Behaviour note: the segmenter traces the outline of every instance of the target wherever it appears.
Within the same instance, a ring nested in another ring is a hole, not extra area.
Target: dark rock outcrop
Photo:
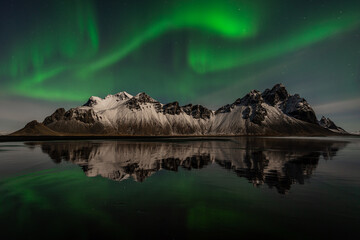
[[[267,113],[266,109],[261,105],[264,103],[264,99],[262,97],[260,92],[256,90],[253,90],[248,94],[244,97],[240,99],[237,99],[234,104],[236,105],[249,106],[242,112],[245,119],[250,119],[250,121],[256,124],[260,125],[263,120],[264,122],[264,120]]]
[[[266,103],[272,106],[277,106],[286,114],[300,120],[311,123],[317,124],[317,119],[314,111],[304,98],[301,98],[298,94],[290,95],[287,91],[284,85],[280,84],[276,84],[272,89],[267,89],[261,94]]]
[[[52,123],[53,122],[57,121],[62,120],[64,119],[65,113],[66,112],[64,108],[58,108],[53,114],[45,118],[43,122],[44,125],[48,125]]]
[[[161,103],[152,98],[148,95],[146,93],[142,92],[133,97],[126,102],[126,105],[129,109],[134,110],[141,110],[141,105],[150,104],[152,104],[156,110],[157,112],[161,112],[162,108]]]
[[[97,115],[92,108],[87,109],[83,109],[73,108],[67,111],[63,108],[59,108],[50,116],[45,118],[43,122],[44,125],[54,131],[59,132],[71,133],[94,134],[98,134],[102,133],[103,134],[109,132],[106,128],[100,121],[102,117]]]
[[[178,102],[176,101],[171,103],[166,104],[163,106],[163,110],[164,114],[177,115],[179,115],[181,112],[181,107],[180,107]]]
[[[283,102],[288,99],[289,95],[290,96],[286,89],[284,85],[280,84],[276,84],[270,91],[270,89],[266,89],[262,94],[262,96],[266,103],[270,104],[270,105],[274,106],[279,102]]]
[[[301,98],[298,94],[294,94],[296,95],[291,96],[283,103],[282,108],[283,112],[288,115],[300,120],[311,123],[316,124],[317,124],[317,119],[314,111],[304,98]]]
[[[208,119],[211,117],[212,113],[212,111],[206,108],[201,105],[195,105],[189,104],[182,107],[181,107],[184,112],[188,115],[189,115],[196,119]]]
[[[337,126],[330,118],[327,118],[323,116],[322,117],[319,122],[319,125],[332,131],[343,133],[348,133],[342,128]]]
[[[215,113],[216,114],[224,113],[228,113],[232,111],[236,106],[242,106],[247,107],[242,112],[242,118],[244,119],[248,119],[253,123],[260,125],[262,121],[264,121],[267,112],[265,108],[261,105],[264,103],[264,99],[262,97],[261,92],[260,92],[256,90],[252,90],[251,92],[246,95],[242,98],[238,98],[235,102],[230,105],[228,104],[218,109]]]

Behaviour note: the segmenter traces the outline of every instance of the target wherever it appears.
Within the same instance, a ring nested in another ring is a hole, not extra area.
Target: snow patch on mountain
[[[297,94],[291,96],[282,84],[277,84],[271,89],[267,89],[262,93],[256,90],[250,92],[242,98],[238,98],[235,102],[224,106],[215,111],[210,110],[203,106],[188,104],[181,107],[178,102],[163,104],[143,92],[139,93],[134,96],[126,92],[121,92],[101,98],[93,96],[82,106],[66,110],[62,108],[58,109],[50,116],[45,119],[43,123],[52,130],[67,133],[115,134],[126,135],[243,135],[313,134],[324,134],[329,133],[328,128],[318,123],[315,113],[306,100]]]

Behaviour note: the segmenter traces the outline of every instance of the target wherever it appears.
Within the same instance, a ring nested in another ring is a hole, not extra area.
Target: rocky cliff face
[[[277,84],[272,89],[267,89],[263,92],[253,90],[243,97],[236,100],[232,104],[228,104],[215,111],[210,110],[203,106],[190,104],[182,106],[177,102],[163,104],[143,92],[133,96],[125,92],[121,92],[104,98],[92,97],[82,106],[67,110],[60,108],[44,120],[43,124],[52,130],[58,132],[74,134],[101,134],[124,135],[328,135],[332,133],[331,129],[320,122],[318,122],[314,111],[304,98],[300,98],[299,94],[291,95],[282,84]]]
[[[319,122],[319,125],[332,131],[338,133],[348,133],[342,128],[337,126],[330,118],[327,118],[323,116],[322,117]]]
[[[317,123],[317,119],[314,111],[304,98],[301,98],[298,94],[290,95],[287,91],[284,85],[280,84],[276,84],[272,89],[266,89],[262,95],[265,102],[272,106],[276,106],[281,109],[282,112],[290,116],[303,121],[316,124]]]
[[[54,131],[66,133],[99,134],[106,132],[106,127],[101,122],[102,117],[95,113],[93,109],[89,108],[90,109],[74,108],[67,111],[63,108],[59,108],[51,115],[45,118],[43,124]]]
[[[277,84],[271,89],[267,89],[262,93],[258,91],[254,90],[242,98],[237,99],[234,103],[226,105],[220,108],[215,112],[215,116],[211,125],[211,132],[225,134],[229,135],[233,134],[248,135],[297,135],[320,134],[326,134],[321,127],[320,129],[314,111],[305,99],[301,98],[298,94],[290,95],[282,84]]]

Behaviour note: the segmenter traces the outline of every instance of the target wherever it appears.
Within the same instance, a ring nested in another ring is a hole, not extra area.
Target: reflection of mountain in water
[[[310,177],[316,167],[321,156],[325,159],[331,159],[337,151],[345,146],[346,142],[324,140],[265,138],[232,138],[231,141],[194,141],[144,142],[122,141],[86,142],[48,142],[40,143],[43,151],[49,155],[55,162],[70,161],[82,167],[88,177],[99,176],[120,181],[131,177],[140,182],[154,173],[162,169],[177,171],[179,167],[187,169],[199,169],[212,163],[216,163],[227,169],[233,171],[240,177],[244,177],[257,186],[264,184],[277,189],[279,193],[284,193],[296,182],[303,184],[305,179]]]

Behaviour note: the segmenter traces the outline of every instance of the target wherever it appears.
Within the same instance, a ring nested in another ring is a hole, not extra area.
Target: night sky
[[[27,122],[34,119],[41,121],[58,107],[70,108],[83,104],[92,95],[104,97],[124,90],[132,94],[144,91],[163,103],[178,100],[180,104],[199,103],[213,109],[232,102],[253,89],[263,90],[281,82],[293,93],[300,93],[314,108],[319,119],[323,115],[330,117],[339,125],[350,131],[360,130],[360,1],[290,0],[156,0],[78,1],[2,0],[0,4],[0,132],[9,132],[20,128]]]

